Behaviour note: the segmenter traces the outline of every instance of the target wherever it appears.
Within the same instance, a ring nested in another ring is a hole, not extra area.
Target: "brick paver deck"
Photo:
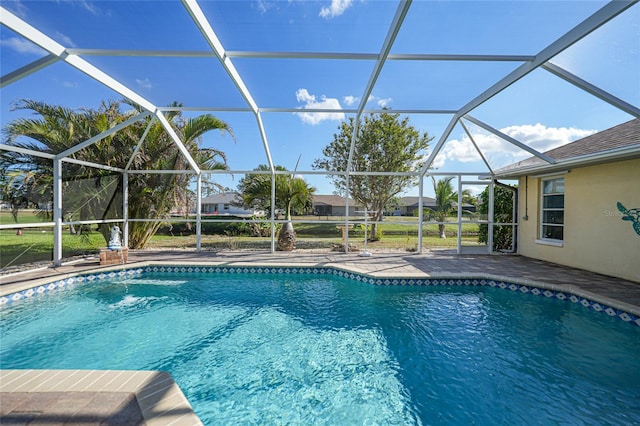
[[[444,251],[435,251],[424,254],[404,253],[374,253],[372,257],[360,257],[356,254],[348,254],[332,252],[308,252],[302,251],[273,253],[245,251],[197,252],[188,250],[176,251],[144,251],[130,251],[127,266],[132,266],[141,262],[168,262],[176,264],[183,264],[199,262],[211,264],[296,265],[337,265],[357,271],[380,276],[418,275],[436,277],[471,275],[491,275],[563,286],[573,286],[603,297],[640,307],[640,272],[636,282],[608,276],[587,271],[514,255],[460,255]],[[11,293],[20,288],[33,287],[35,281],[51,279],[56,276],[81,273],[99,268],[99,259],[95,258],[64,266],[50,268],[14,276],[0,276],[0,295]]]

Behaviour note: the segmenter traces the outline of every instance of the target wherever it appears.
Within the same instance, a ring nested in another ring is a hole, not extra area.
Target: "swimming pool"
[[[313,273],[190,273],[147,270],[141,274],[120,276],[2,308],[0,356],[2,368],[109,369],[169,370],[205,424],[279,423],[294,424],[549,424],[627,424],[640,423],[640,328],[574,303],[490,286],[377,286],[336,275]]]

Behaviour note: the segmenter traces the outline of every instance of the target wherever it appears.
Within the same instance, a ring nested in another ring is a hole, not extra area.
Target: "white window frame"
[[[555,176],[547,178],[541,179],[540,186],[539,232],[540,239],[536,241],[537,243],[556,246],[563,246],[564,242],[564,230],[565,222],[564,224],[565,198],[566,191],[565,184],[565,180],[563,176]],[[563,223],[561,224],[544,222],[545,212],[549,211],[563,211]],[[563,195],[563,200],[562,207],[545,208],[545,205],[544,201],[546,196],[556,196],[559,195]],[[562,239],[547,237],[544,234],[544,230],[545,226],[558,227],[562,227]],[[545,193],[545,183],[551,181],[555,181],[557,180],[562,180],[562,192],[555,192]]]

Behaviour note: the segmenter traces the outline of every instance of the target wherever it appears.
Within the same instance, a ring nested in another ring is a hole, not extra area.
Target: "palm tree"
[[[440,238],[446,238],[444,223],[450,215],[454,212],[458,197],[458,194],[453,189],[452,181],[454,177],[449,177],[436,181],[432,175],[433,186],[435,194],[436,206],[434,209],[428,208],[425,209],[434,217],[437,222],[442,222],[438,224]]]
[[[186,174],[155,174],[141,175],[130,175],[129,190],[129,215],[133,218],[143,218],[158,219],[153,222],[132,222],[130,226],[129,239],[129,247],[144,247],[168,217],[171,210],[177,206],[182,206],[188,215],[188,206],[195,197],[191,189],[191,176]],[[203,170],[227,169],[226,156],[222,151],[210,148],[200,148],[201,136],[212,130],[218,130],[232,134],[231,128],[224,122],[209,114],[201,115],[194,118],[186,119],[178,112],[171,112],[165,116],[196,163]],[[136,169],[181,170],[189,168],[186,158],[180,153],[172,140],[159,122],[155,121],[152,125],[144,144],[135,157],[131,168]],[[145,120],[144,125],[139,129],[136,140],[138,141],[149,122]],[[181,106],[175,103],[171,106]]]
[[[285,218],[286,222],[281,229],[278,238],[278,250],[285,251],[290,251],[295,248],[296,240],[296,235],[291,220],[291,210],[293,206],[302,207],[307,207],[311,204],[312,196],[315,191],[315,187],[311,187],[300,177],[296,177],[292,175],[276,175],[276,195],[285,206]]]
[[[284,209],[286,222],[279,232],[277,248],[282,251],[290,251],[295,248],[296,236],[291,220],[291,213],[294,208],[303,210],[311,206],[315,188],[309,185],[301,177],[297,177],[292,174],[275,174],[275,190],[276,205],[271,208]],[[270,206],[271,194],[271,185],[272,179],[270,174],[256,174],[247,176],[240,181],[238,188],[242,194],[246,205],[263,207]],[[266,165],[261,165],[253,170],[266,171],[271,169]],[[275,171],[288,171],[283,166],[276,166]]]
[[[7,124],[4,130],[6,142],[15,146],[52,154],[58,154],[129,118],[132,114],[126,116],[119,112],[116,103],[102,103],[98,111],[85,109],[76,111],[63,107],[30,100],[22,100],[17,103],[16,109],[30,110],[38,114],[37,118],[19,118]],[[68,220],[109,219],[121,216],[108,206],[114,206],[121,200],[112,179],[113,173],[104,170],[86,167],[72,163],[65,163],[63,173],[63,216]],[[47,189],[40,193],[47,200],[52,201],[53,175],[53,162],[49,159],[7,151],[3,151],[1,166],[4,174],[14,170],[34,177],[22,187],[23,193],[35,204],[32,195],[36,184]],[[70,158],[111,165],[115,165],[125,151],[116,149],[114,135],[94,146],[85,148],[69,156]]]
[[[141,112],[138,106],[128,102],[106,101],[95,110],[87,108],[76,110],[29,100],[18,101],[16,108],[34,111],[40,117],[16,119],[5,126],[6,142],[15,146],[53,154],[58,154],[125,121]],[[65,162],[63,173],[63,213],[67,219],[79,220],[96,219],[121,219],[122,181],[120,174],[106,170]],[[129,237],[129,248],[142,248],[155,233],[172,208],[185,200],[189,193],[190,177],[185,174],[137,174],[129,176],[129,218],[158,219],[154,222],[131,222]],[[184,118],[180,112],[169,112],[165,116],[196,162],[203,169],[226,168],[226,158],[220,150],[200,148],[201,136],[207,132],[216,129],[231,133],[230,126],[208,114],[189,119]],[[125,167],[152,119],[148,117],[70,155],[70,158],[121,168]],[[143,143],[133,159],[130,169],[167,170],[180,170],[188,168],[187,162],[161,124],[154,120]],[[16,170],[33,172],[41,178],[35,180],[41,185],[53,177],[53,164],[49,159],[3,150],[0,165],[1,171]],[[107,241],[109,237],[109,224],[102,224],[98,228]],[[122,111],[123,105],[129,105],[129,109]]]

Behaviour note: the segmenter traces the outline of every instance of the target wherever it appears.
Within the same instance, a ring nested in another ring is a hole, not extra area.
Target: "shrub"
[[[503,223],[509,223],[514,221],[513,214],[514,192],[505,188],[498,186],[494,186],[494,222]],[[496,251],[503,250],[510,250],[513,246],[513,227],[504,225],[493,226],[493,246],[492,250]],[[479,214],[487,215],[489,206],[489,186],[487,186],[480,196],[482,201],[478,208]],[[479,224],[478,242],[483,243],[488,243],[488,225],[484,224]]]

